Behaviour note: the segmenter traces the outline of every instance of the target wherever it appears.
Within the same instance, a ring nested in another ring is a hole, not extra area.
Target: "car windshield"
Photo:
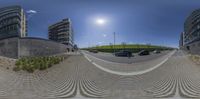
[[[94,99],[170,99],[200,99],[200,0],[0,0],[0,99]]]

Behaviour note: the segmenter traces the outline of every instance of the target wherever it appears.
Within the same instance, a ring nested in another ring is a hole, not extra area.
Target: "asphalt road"
[[[77,99],[99,98],[108,99],[153,99],[157,98],[174,99],[192,98],[199,99],[200,97],[200,66],[196,65],[188,59],[188,55],[181,51],[175,51],[167,56],[165,60],[156,61],[159,65],[149,71],[145,72],[135,75],[125,75],[115,74],[111,72],[101,69],[95,65],[94,66],[94,61],[90,61],[83,55],[79,54],[75,55],[71,55],[67,60],[44,71],[37,71],[32,74],[20,71],[21,72],[15,72],[0,67],[0,99],[64,99],[68,98]],[[140,64],[141,66],[144,64]]]
[[[150,53],[150,55],[140,56],[135,53],[136,54],[132,54],[135,56],[129,58],[127,57],[117,57],[115,56],[111,53],[105,53],[101,52],[97,53],[93,53],[86,51],[82,51],[85,53],[93,56],[97,58],[112,62],[121,63],[125,63],[129,64],[134,63],[146,61],[150,61],[165,55],[169,53],[171,51],[164,51],[158,54]]]
[[[133,59],[129,60],[130,61],[141,60],[138,62],[124,63],[116,62],[112,62],[107,60],[101,59],[93,55],[89,54],[86,52],[81,52],[85,55],[83,56],[94,65],[100,69],[111,73],[122,75],[136,75],[150,71],[154,68],[156,68],[160,66],[170,58],[172,54],[176,52],[174,51],[170,51],[172,52],[167,52],[163,54],[150,55],[146,56],[140,56],[136,57]],[[119,57],[111,56],[115,59],[116,58],[121,58],[121,60],[127,60],[129,59],[126,57]],[[151,57],[154,57],[149,60],[146,60]],[[141,58],[144,57],[145,59]],[[106,55],[103,56],[106,57]],[[100,55],[102,55],[101,53]],[[149,58],[146,58],[147,57]]]

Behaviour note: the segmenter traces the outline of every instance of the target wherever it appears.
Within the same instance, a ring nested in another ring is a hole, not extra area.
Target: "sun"
[[[107,22],[105,21],[107,20],[100,18],[96,20],[96,23],[99,25],[103,25]]]

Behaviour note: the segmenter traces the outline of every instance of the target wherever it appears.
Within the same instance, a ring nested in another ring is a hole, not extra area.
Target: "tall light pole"
[[[115,33],[114,31],[113,36],[114,41],[113,46],[114,52],[115,54]]]

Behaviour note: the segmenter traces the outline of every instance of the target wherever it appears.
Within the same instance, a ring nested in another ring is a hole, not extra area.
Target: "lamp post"
[[[113,48],[115,54],[115,35],[116,35],[114,31],[113,36],[114,39]]]

